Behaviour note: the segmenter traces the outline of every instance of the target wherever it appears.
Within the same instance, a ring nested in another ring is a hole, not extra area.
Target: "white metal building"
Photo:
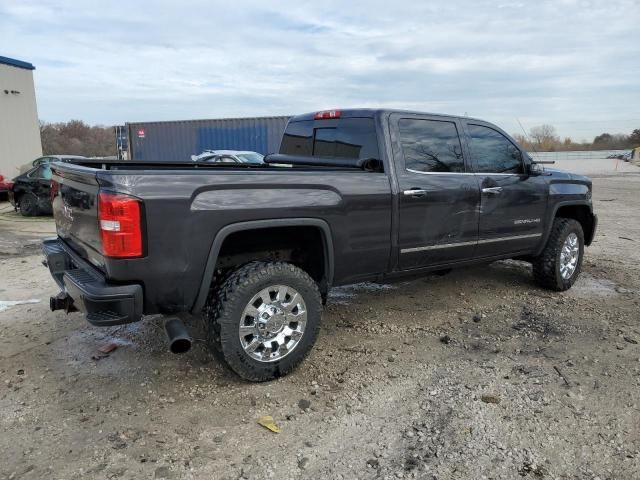
[[[20,174],[20,167],[32,161],[42,155],[42,150],[33,76],[34,67],[31,63],[0,56],[0,174],[10,179]]]

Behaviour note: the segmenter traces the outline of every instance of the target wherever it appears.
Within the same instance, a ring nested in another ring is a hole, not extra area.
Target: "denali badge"
[[[542,219],[538,218],[534,218],[536,219],[520,219],[514,220],[514,224],[516,225],[523,224],[527,224],[540,223]]]

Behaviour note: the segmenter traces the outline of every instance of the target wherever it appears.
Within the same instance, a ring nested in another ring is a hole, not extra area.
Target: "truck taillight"
[[[102,252],[106,257],[126,258],[143,256],[141,217],[141,207],[138,199],[126,195],[104,192],[99,193],[98,216],[102,242]]]

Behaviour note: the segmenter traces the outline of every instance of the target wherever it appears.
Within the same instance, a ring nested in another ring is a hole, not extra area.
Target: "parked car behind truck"
[[[32,162],[31,168],[27,168],[25,172],[13,179],[11,187],[8,193],[9,200],[17,211],[19,211],[24,216],[47,215],[52,214],[50,192],[50,185],[52,174],[50,166],[51,162],[67,162],[83,160],[87,160],[86,157],[77,156],[51,155],[49,156],[40,157]]]
[[[354,109],[306,114],[290,118],[278,154],[265,157],[265,165],[238,164],[109,162],[99,165],[88,163],[58,163],[53,166],[53,209],[59,238],[43,243],[46,262],[62,293],[51,299],[51,309],[81,309],[93,325],[113,325],[141,320],[144,314],[172,315],[184,311],[203,318],[207,333],[206,342],[237,373],[247,380],[264,381],[290,372],[308,353],[318,336],[322,307],[332,286],[368,281],[385,281],[510,257],[531,261],[535,280],[544,288],[560,291],[570,288],[580,273],[585,246],[592,243],[598,218],[593,214],[591,181],[585,177],[555,170],[546,170],[534,163],[511,137],[493,124],[475,119],[403,111]],[[185,331],[173,320],[168,331],[174,350],[186,351]],[[292,168],[275,168],[271,164],[291,164]]]
[[[2,175],[0,175],[0,201],[7,200],[9,192],[13,184],[13,182],[9,180]]]
[[[264,155],[256,152],[250,151],[222,150],[206,150],[198,155],[192,155],[191,157],[192,161],[201,162],[206,161],[220,163],[248,163],[259,164],[263,163]]]

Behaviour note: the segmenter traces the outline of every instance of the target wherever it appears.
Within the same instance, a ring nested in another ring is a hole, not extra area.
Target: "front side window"
[[[455,122],[417,119],[400,119],[398,123],[400,141],[402,148],[406,169],[421,172],[464,172],[465,168],[461,144]]]
[[[470,147],[473,158],[475,159],[477,171],[483,173],[502,173],[519,174],[523,173],[522,158],[519,150],[502,134],[488,127],[469,124],[468,128],[470,140]]]
[[[320,120],[314,122],[313,120],[294,122],[289,123],[284,134],[280,150],[280,154],[321,157],[334,157],[360,159],[379,159],[377,136],[373,119],[369,118],[344,118],[339,120],[327,121]]]

